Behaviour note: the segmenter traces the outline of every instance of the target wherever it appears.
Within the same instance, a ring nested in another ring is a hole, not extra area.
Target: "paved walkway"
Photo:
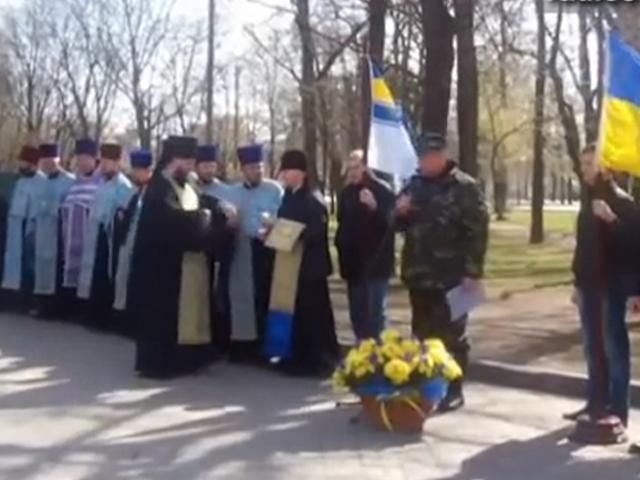
[[[0,479],[5,480],[110,480],[127,479],[180,480],[223,479],[292,480],[339,479],[472,480],[630,480],[639,477],[640,459],[627,457],[624,448],[578,448],[562,441],[565,432],[558,420],[560,413],[577,405],[566,399],[480,385],[469,386],[469,407],[461,413],[430,419],[421,439],[376,433],[360,425],[349,425],[352,408],[336,409],[329,388],[320,382],[286,379],[267,371],[218,365],[204,375],[163,384],[135,378],[131,372],[133,345],[115,337],[99,336],[69,325],[43,323],[20,317],[0,316]],[[634,412],[633,419],[640,426],[640,414]]]

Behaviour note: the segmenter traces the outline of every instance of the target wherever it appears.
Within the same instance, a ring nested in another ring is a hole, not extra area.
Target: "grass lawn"
[[[486,265],[486,280],[490,289],[501,294],[506,294],[569,283],[571,279],[570,267],[572,255],[572,245],[561,239],[551,237],[543,245],[529,245],[528,238],[529,212],[518,212],[511,213],[508,222],[492,222]],[[548,233],[560,234],[564,237],[573,235],[574,212],[545,212],[546,228]],[[399,234],[396,244],[397,273],[400,269],[400,256],[403,240]],[[333,243],[333,234],[335,230],[335,218],[330,221],[331,243]],[[332,244],[332,257],[337,268],[337,256]]]
[[[576,217],[577,213],[570,211],[562,211],[548,210],[544,212],[544,219],[545,231],[548,233],[555,233],[565,235],[574,235]],[[528,211],[522,211],[519,210],[510,212],[507,216],[507,222],[516,224],[528,228],[530,227],[531,219],[531,213]]]
[[[530,245],[527,241],[528,233],[526,229],[511,227],[507,224],[494,223],[492,226],[486,266],[486,276],[489,286],[505,292],[511,292],[558,285],[570,282],[571,278],[570,268],[572,256],[572,247],[566,243],[556,240],[549,240],[541,245]]]

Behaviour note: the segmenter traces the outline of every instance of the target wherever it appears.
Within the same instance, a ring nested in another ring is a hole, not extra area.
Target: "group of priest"
[[[263,146],[249,145],[236,149],[243,179],[230,184],[218,179],[218,148],[214,145],[200,145],[193,137],[171,136],[164,140],[157,160],[148,150],[129,151],[127,169],[121,145],[79,138],[75,145],[72,174],[61,166],[59,146],[54,143],[23,147],[18,157],[19,177],[13,188],[5,224],[5,250],[2,255],[2,308],[19,310],[39,318],[78,322],[89,328],[121,334],[136,340],[135,370],[143,377],[163,379],[194,373],[224,355],[234,362],[257,364],[266,363],[293,375],[326,375],[332,368],[339,354],[327,281],[331,271],[327,229],[328,217],[324,202],[307,183],[307,157],[296,149],[282,154],[279,182],[265,178]],[[279,253],[265,242],[278,217],[294,221],[304,226],[295,251]],[[286,328],[286,345],[281,355],[265,343],[268,319]]]

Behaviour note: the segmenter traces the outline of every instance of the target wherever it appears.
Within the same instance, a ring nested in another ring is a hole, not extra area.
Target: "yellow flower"
[[[401,385],[409,380],[411,372],[411,367],[406,361],[395,359],[390,361],[385,365],[384,369],[384,373],[387,378],[391,381],[391,383],[397,386]]]
[[[401,343],[401,347],[403,351],[405,356],[412,357],[418,355],[420,351],[419,345],[416,341],[412,340],[403,340]]]
[[[433,360],[433,358],[427,355],[423,355],[425,356],[420,357],[420,362],[418,366],[418,373],[426,377],[432,377],[435,366],[435,362]]]
[[[376,341],[372,339],[369,339],[364,341],[359,345],[359,349],[358,349],[361,354],[370,355],[374,354],[375,353],[377,349],[377,345]]]
[[[463,373],[460,367],[455,360],[451,359],[451,360],[447,362],[443,365],[442,374],[445,378],[450,381],[458,379],[462,377]]]
[[[332,384],[335,390],[342,390],[346,388],[347,387],[346,380],[344,373],[341,369],[336,369],[332,377]]]
[[[390,329],[384,331],[381,335],[381,339],[383,343],[384,344],[400,342],[401,341],[401,337],[400,333],[396,330]]]
[[[431,338],[424,341],[424,345],[430,350],[439,351],[446,351],[446,349],[443,342],[439,339],[435,338]]]
[[[390,360],[403,358],[403,351],[400,343],[386,343],[380,348],[380,352],[385,358]]]

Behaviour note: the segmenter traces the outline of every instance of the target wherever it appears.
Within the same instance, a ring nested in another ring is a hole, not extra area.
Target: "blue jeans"
[[[617,416],[626,424],[628,420],[630,387],[630,343],[626,320],[628,294],[622,282],[615,281],[603,292],[596,289],[580,289],[579,305],[582,328],[585,340],[584,347],[588,373],[587,392],[587,405],[589,409],[596,412],[606,410]]]
[[[359,340],[370,338],[377,338],[384,329],[386,322],[386,303],[389,281],[388,279],[366,278],[355,282],[347,282],[348,295],[350,316],[355,336]]]

